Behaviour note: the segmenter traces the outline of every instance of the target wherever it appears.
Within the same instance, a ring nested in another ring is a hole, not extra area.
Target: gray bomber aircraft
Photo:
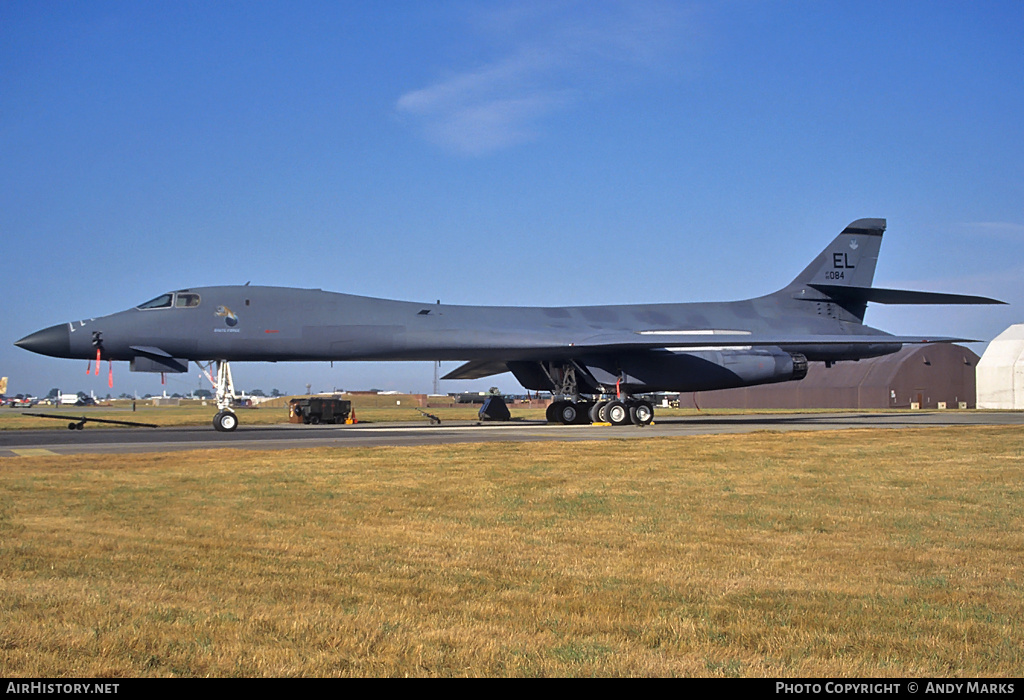
[[[810,361],[832,363],[894,353],[904,344],[971,341],[948,337],[895,336],[862,324],[868,302],[904,304],[983,304],[1004,303],[983,297],[871,287],[885,224],[885,219],[860,219],[850,224],[788,286],[766,296],[731,302],[531,308],[468,306],[397,301],[306,289],[251,286],[202,287],[165,293],[134,308],[106,316],[52,326],[16,341],[21,348],[56,357],[129,361],[133,372],[187,372],[188,362],[217,364],[217,413],[212,423],[217,430],[233,431],[239,422],[230,407],[234,391],[228,362],[380,360],[465,361],[444,379],[472,379],[510,371],[526,389],[551,392],[555,398],[547,420],[564,423],[600,422],[650,424],[654,407],[641,395],[659,391],[701,391],[803,379]]]

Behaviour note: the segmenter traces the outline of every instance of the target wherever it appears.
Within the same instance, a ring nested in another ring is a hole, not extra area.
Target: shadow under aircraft
[[[168,292],[128,310],[101,317],[56,325],[31,334],[15,343],[24,349],[55,357],[129,362],[132,372],[187,372],[189,361],[205,366],[216,386],[218,412],[212,421],[216,430],[231,431],[239,424],[230,404],[234,391],[229,362],[271,361],[463,361],[444,379],[474,379],[510,371],[527,390],[552,392],[548,420],[565,424],[599,422],[645,425],[652,421],[655,410],[644,394],[713,390],[803,379],[809,362],[833,363],[895,353],[903,344],[972,341],[951,337],[896,336],[863,324],[867,304],[1003,304],[986,297],[872,287],[872,282],[886,221],[872,218],[851,222],[791,283],[771,294],[741,301],[561,307],[470,306],[397,301],[307,289],[254,286],[214,286]]]

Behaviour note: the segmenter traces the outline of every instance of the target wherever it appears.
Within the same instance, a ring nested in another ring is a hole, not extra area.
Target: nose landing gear
[[[213,428],[220,432],[232,432],[238,427],[239,421],[237,416],[231,408],[232,402],[235,397],[233,381],[228,361],[217,361],[217,379],[214,383],[218,412],[213,418]],[[207,376],[212,379],[207,368]]]

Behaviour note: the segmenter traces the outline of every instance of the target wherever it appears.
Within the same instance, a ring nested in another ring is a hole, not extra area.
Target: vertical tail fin
[[[846,227],[793,281],[790,286],[819,284],[834,286],[871,287],[883,234],[886,228],[886,219],[867,218],[855,221]]]
[[[886,219],[866,218],[853,221],[785,288],[780,293],[803,301],[818,302],[812,312],[848,321],[862,323],[866,311],[867,299],[853,291],[871,288],[883,234],[886,228]],[[806,311],[811,312],[813,307],[806,307]]]

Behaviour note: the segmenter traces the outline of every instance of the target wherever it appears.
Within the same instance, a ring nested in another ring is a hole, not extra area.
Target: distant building
[[[1017,324],[1009,327],[991,342],[979,362],[977,374],[977,408],[1000,409],[1024,409],[1024,324]]]
[[[803,380],[741,388],[680,395],[680,406],[707,408],[910,408],[912,404],[920,408],[938,408],[941,403],[947,408],[974,407],[976,399],[975,372],[979,359],[974,352],[961,346],[949,344],[906,345],[898,353],[854,362],[840,362],[827,369],[823,363],[810,363],[807,376]]]

